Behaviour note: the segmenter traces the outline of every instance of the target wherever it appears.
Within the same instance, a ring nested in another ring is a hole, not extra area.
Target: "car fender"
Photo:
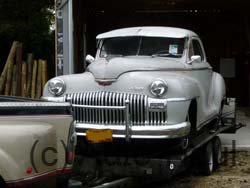
[[[214,72],[212,78],[211,88],[211,92],[209,96],[209,102],[213,104],[214,104],[214,107],[216,110],[217,115],[220,111],[221,109],[221,104],[226,95],[225,83],[223,77],[218,73]]]
[[[197,109],[199,109],[200,100],[201,90],[199,87],[198,83],[196,80],[189,77],[178,77],[174,85],[173,83],[172,89],[174,89],[174,93],[179,93],[182,97],[178,98],[180,99],[179,102],[177,97],[177,101],[171,102],[168,103],[168,123],[172,124],[174,123],[178,123],[186,121],[188,115],[188,111],[192,100],[196,100],[197,102]],[[178,116],[175,115],[178,114]]]

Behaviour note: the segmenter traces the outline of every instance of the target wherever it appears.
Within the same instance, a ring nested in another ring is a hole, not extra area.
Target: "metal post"
[[[68,72],[69,74],[73,74],[74,72],[74,61],[73,57],[74,49],[73,32],[73,0],[68,0],[68,57],[69,55],[68,64],[69,64],[68,69],[69,69]]]
[[[57,59],[56,66],[56,76],[60,75],[73,74],[74,72],[74,65],[73,61],[74,53],[73,30],[73,0],[56,0],[56,16],[57,14],[56,23],[56,58]]]
[[[63,50],[63,16],[62,9],[64,5],[62,2],[62,0],[55,0],[56,12],[56,26],[55,49],[56,47],[55,52],[56,52],[55,55],[56,61],[55,74],[56,76],[61,75],[63,75],[64,56]]]

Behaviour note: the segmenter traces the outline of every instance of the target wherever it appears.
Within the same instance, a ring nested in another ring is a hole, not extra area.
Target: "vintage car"
[[[97,36],[97,52],[95,58],[89,55],[85,58],[89,65],[86,72],[79,74],[61,76],[50,79],[43,90],[43,99],[50,101],[70,101],[73,105],[77,135],[90,142],[111,142],[117,140],[124,140],[129,143],[140,141],[147,141],[151,143],[156,140],[167,141],[178,139],[182,141],[184,149],[189,144],[188,140],[198,133],[202,128],[210,126],[209,122],[216,121],[221,113],[225,92],[225,85],[222,76],[214,71],[207,61],[203,45],[197,34],[189,30],[169,27],[133,27],[110,31]],[[209,130],[215,128],[211,126]]]
[[[69,103],[57,103],[44,101],[13,97],[0,96],[0,187],[3,188],[7,187],[34,188],[60,188],[67,187],[68,180],[72,172],[74,156],[74,150],[76,142],[75,125],[73,120],[71,106]]]

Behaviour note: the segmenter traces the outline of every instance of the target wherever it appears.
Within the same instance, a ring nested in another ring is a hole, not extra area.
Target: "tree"
[[[6,59],[11,45],[14,40],[17,40],[23,43],[23,54],[25,55],[30,52],[33,52],[36,58],[40,58],[47,59],[50,63],[54,63],[54,33],[50,29],[51,24],[54,19],[53,10],[54,1],[48,0],[0,0],[0,54],[1,70]],[[24,59],[26,58],[24,55]]]

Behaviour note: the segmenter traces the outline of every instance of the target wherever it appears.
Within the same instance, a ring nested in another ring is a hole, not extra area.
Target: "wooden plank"
[[[39,58],[38,65],[37,79],[36,86],[36,99],[39,99],[41,97],[42,83],[41,79],[42,75],[42,60],[40,59]]]
[[[11,91],[12,78],[13,74],[12,76],[13,72],[13,59],[9,61],[8,64],[7,77],[6,79],[5,90],[4,94],[7,96],[10,95]]]
[[[16,96],[21,96],[21,88],[22,72],[22,43],[18,43],[17,49],[16,52],[16,57],[17,73],[17,83]]]
[[[33,58],[33,54],[31,53],[30,52],[27,56],[27,67],[28,71],[27,76],[27,97],[31,97],[31,90],[32,78],[32,74]]]
[[[12,96],[16,96],[16,92],[17,86],[15,85],[17,85],[16,70],[16,65],[14,65],[13,68],[13,72],[12,87],[11,94]]]
[[[21,95],[22,97],[26,97],[27,95],[27,66],[26,62],[23,62],[22,65],[22,72],[21,76],[22,74],[21,87]]]
[[[48,78],[47,77],[47,62],[48,61],[44,60],[42,62],[42,90],[43,88],[44,87],[46,83]]]
[[[13,42],[13,43],[9,54],[5,65],[0,78],[0,94],[2,94],[4,89],[6,79],[7,75],[8,65],[11,61],[13,63],[15,55],[18,42],[16,41]]]
[[[31,93],[31,98],[35,98],[35,93],[36,95],[35,89],[36,91],[36,85],[37,71],[37,62],[38,61],[34,60],[33,65],[32,78]]]

